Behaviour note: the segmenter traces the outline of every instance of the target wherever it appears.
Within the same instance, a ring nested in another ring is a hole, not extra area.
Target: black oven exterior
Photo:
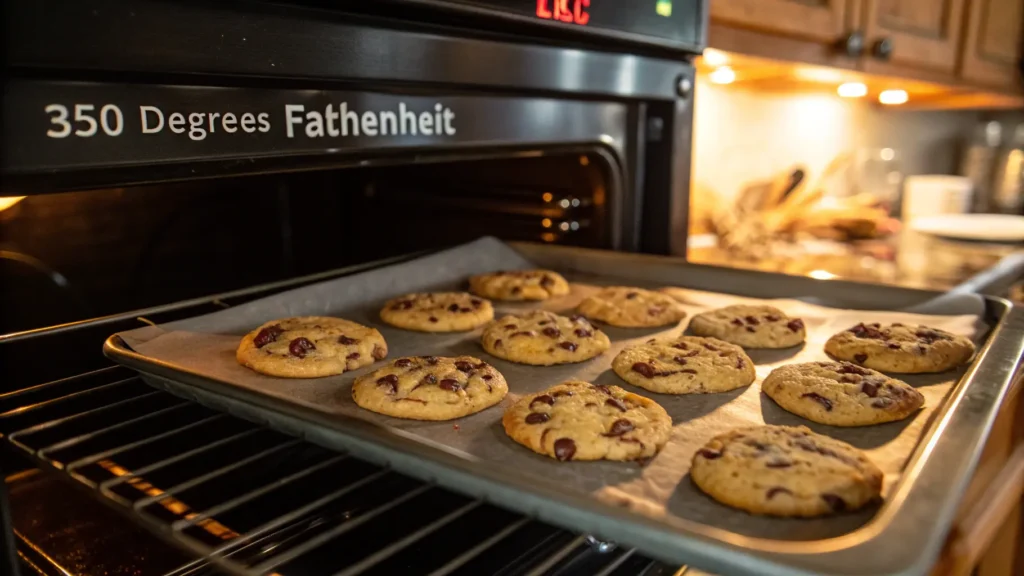
[[[665,254],[685,254],[694,78],[691,57],[703,47],[708,2],[675,2],[675,14],[691,32],[669,39],[614,28],[588,29],[530,18],[530,10],[496,11],[474,2],[397,1],[275,4],[239,1],[211,3],[149,0],[25,1],[5,3],[5,94],[2,119],[3,196],[30,195],[98,189],[160,185],[265,175],[433,165],[441,167],[457,162],[579,154],[599,161],[607,171],[608,205],[600,247]],[[0,357],[5,364],[39,352],[30,349],[48,345],[89,347],[129,317],[115,321],[0,339]],[[18,374],[0,393],[94,368],[99,346],[94,357],[34,371],[19,365]],[[171,130],[174,112],[184,119]],[[238,121],[225,123],[227,113]]]

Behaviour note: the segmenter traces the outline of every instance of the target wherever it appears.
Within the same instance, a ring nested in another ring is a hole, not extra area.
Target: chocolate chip
[[[717,459],[722,456],[722,452],[709,449],[703,448],[698,451],[699,455],[706,459],[711,460]]]
[[[583,338],[590,337],[593,335],[592,331],[585,329],[581,328],[577,328],[574,332],[577,337]]]
[[[792,462],[784,460],[776,460],[766,463],[766,467],[771,468],[787,468],[793,466]]]
[[[737,358],[736,367],[737,369],[741,369],[744,368],[745,364],[743,358],[738,356]]]
[[[526,416],[525,421],[528,424],[539,424],[544,423],[550,420],[550,414],[544,413],[532,412]]]
[[[859,366],[846,362],[841,362],[839,368],[835,371],[840,374],[854,374],[859,375],[866,376],[870,374],[867,370]]]
[[[358,339],[354,339],[343,335],[338,338],[338,343],[345,345],[352,345],[358,343],[359,341]]]
[[[432,385],[437,384],[437,377],[432,374],[428,374],[421,379],[420,385]]]
[[[521,331],[517,332],[514,332],[508,337],[513,338],[519,336],[533,336],[536,334],[532,331]]]
[[[770,322],[775,322],[781,319],[779,316],[772,314],[768,314],[770,315],[766,315],[765,319]]]
[[[613,437],[620,436],[630,431],[634,430],[634,425],[630,420],[624,419],[619,419],[614,422],[607,433],[603,435],[607,437]]]
[[[432,323],[436,323],[439,321],[437,317],[433,316],[431,316],[427,319]]]
[[[268,344],[277,340],[277,339],[285,330],[278,325],[273,325],[260,330],[254,339],[254,344],[258,349]]]
[[[731,320],[731,324],[738,326],[743,326],[743,321],[738,318],[735,318]]]
[[[681,365],[686,365],[687,361],[684,357],[680,356],[676,356],[673,358],[674,362],[675,362]]]
[[[289,353],[299,358],[304,358],[307,354],[307,353],[316,349],[315,345],[311,341],[304,337],[299,337],[291,341],[289,345]]]
[[[481,306],[483,302],[481,300],[477,299],[473,299],[471,300],[471,304],[474,308],[478,308]]]
[[[543,320],[545,321],[538,322],[539,327],[540,326],[544,326],[550,323],[551,322],[547,320]]]
[[[509,324],[502,327],[507,331],[512,331],[516,330],[517,326],[513,324]]]
[[[878,390],[878,386],[870,382],[864,381],[861,387],[861,391],[869,397],[876,397]]]
[[[847,331],[852,332],[857,338],[882,339],[886,339],[889,337],[877,329],[881,326],[878,324],[865,325],[864,323],[860,323]]]
[[[843,512],[846,508],[846,502],[840,497],[836,495],[828,493],[825,493],[820,496],[829,506],[834,512]]]
[[[634,299],[640,294],[637,292],[630,292],[625,295],[626,300],[627,299]]]
[[[627,411],[627,405],[619,399],[613,397],[605,400],[605,405],[611,406],[623,412]]]
[[[677,373],[697,374],[697,371],[694,369],[685,368],[680,370]]]
[[[496,339],[493,345],[496,348],[500,348],[503,346],[502,341],[501,339]]]
[[[605,385],[593,385],[593,388],[598,390],[607,395],[611,396],[612,394],[610,389]]]
[[[459,310],[460,306],[458,304],[452,303],[454,304],[449,305],[447,309],[448,311],[452,312],[456,312]]]
[[[472,372],[474,366],[470,362],[464,361],[458,361],[454,363],[458,370],[467,373]]]
[[[657,307],[652,307],[648,309],[648,315],[653,316],[654,316],[658,315],[665,311],[665,307],[663,306],[655,306]]]
[[[801,398],[809,398],[821,404],[827,411],[831,411],[833,406],[830,400],[816,393],[813,392],[809,393],[801,394]]]
[[[392,395],[396,393],[399,380],[396,375],[387,375],[377,380],[376,383],[379,386],[384,386],[389,388],[388,394]]]
[[[560,330],[554,327],[547,327],[542,330],[543,334],[552,338],[558,338],[561,334]]]
[[[792,495],[792,493],[789,489],[782,487],[773,487],[768,490],[766,494],[766,498],[770,500],[776,495],[781,494],[788,494]]]
[[[703,346],[708,350],[716,352],[720,350],[719,349],[711,344],[703,343]]]
[[[748,325],[759,325],[760,323],[755,317],[751,316],[746,316],[744,319]]]
[[[375,344],[371,355],[374,359],[378,360],[382,360],[387,356],[387,352],[386,348]]]
[[[684,350],[689,350],[689,349],[688,345],[684,342],[678,342],[680,343],[673,344],[672,347],[677,349]]]
[[[888,398],[881,398],[872,402],[871,406],[877,408],[881,409],[886,408],[892,404],[892,400]]]
[[[804,328],[804,322],[800,319],[794,319],[787,323],[787,328],[793,332],[797,332]]]
[[[577,314],[570,317],[570,320],[577,323],[588,323],[587,319],[582,315]]]
[[[493,379],[493,376],[489,374],[488,374],[481,376],[481,378],[486,381],[489,381]]]
[[[472,309],[468,307],[461,307],[463,308],[459,308],[459,312],[462,313],[467,313],[472,311]]]
[[[409,309],[413,306],[413,302],[408,300],[406,300],[397,302],[391,306],[391,310],[402,310]]]
[[[927,352],[927,347],[924,345],[920,344],[916,346],[915,351],[920,355],[925,355]]]
[[[920,329],[915,334],[919,339],[928,344],[931,344],[939,340],[948,340],[952,338],[950,336],[933,329]]]
[[[639,362],[633,364],[632,370],[639,373],[647,378],[653,378],[657,372],[654,366],[650,364]]]
[[[360,357],[360,353],[356,352],[354,352],[346,356],[346,359],[352,360],[357,359]]]
[[[687,353],[682,355],[682,357],[693,357],[698,355],[701,353],[697,350],[692,350]]]
[[[557,345],[562,348],[571,352],[575,352],[578,346],[574,343],[565,341],[567,342],[562,342]]]
[[[866,353],[859,353],[854,355],[854,359],[857,363],[862,364],[867,360],[868,356]]]
[[[901,345],[899,343],[891,342],[887,344],[887,347],[894,350],[899,350],[901,349]]]
[[[540,280],[540,285],[546,288],[552,287],[555,283],[554,279],[549,276],[545,276]]]
[[[440,381],[439,386],[442,389],[447,391],[456,392],[462,388],[462,386],[457,380],[451,379],[444,379]]]
[[[398,367],[407,367],[412,364],[412,360],[408,358],[400,358],[393,363],[393,366]]]
[[[556,440],[553,447],[556,458],[560,461],[567,461],[572,459],[576,452],[576,444],[572,439],[566,438],[561,438]]]
[[[513,287],[511,291],[511,294],[516,295],[520,294],[522,292],[522,288],[517,286],[518,287]]]
[[[756,331],[752,326],[748,326],[744,329],[748,332],[752,333]]]
[[[436,365],[439,361],[438,357],[434,356],[423,356],[425,357],[421,357],[430,365]]]
[[[564,397],[562,396],[570,397],[574,395],[572,391],[564,390],[559,390],[561,391],[554,392],[553,395],[555,397]]]
[[[530,409],[535,404],[539,402],[545,404],[550,405],[554,405],[554,400],[552,396],[545,394],[536,397],[532,400],[530,404]]]

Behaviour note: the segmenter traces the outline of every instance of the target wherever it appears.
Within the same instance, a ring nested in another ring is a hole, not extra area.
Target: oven
[[[248,1],[19,0],[5,3],[5,83],[0,230],[0,427],[4,484],[4,574],[212,574],[224,570],[182,545],[181,530],[213,547],[246,536],[228,551],[254,574],[276,572],[259,558],[291,549],[289,574],[671,574],[680,569],[631,548],[604,542],[310,443],[253,421],[150,388],[132,371],[114,366],[100,353],[104,338],[115,332],[220,310],[296,287],[360,272],[484,236],[548,244],[662,254],[685,254],[694,68],[691,61],[705,43],[707,3],[699,0],[432,0],[259,2]],[[301,546],[327,534],[334,545],[327,549]]]

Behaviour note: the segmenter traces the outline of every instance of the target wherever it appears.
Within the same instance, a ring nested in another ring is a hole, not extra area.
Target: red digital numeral
[[[537,5],[536,14],[539,18],[562,21],[568,23],[574,23],[578,25],[586,25],[589,21],[590,15],[586,10],[590,5],[590,0],[537,0]],[[572,7],[569,6],[571,1]]]

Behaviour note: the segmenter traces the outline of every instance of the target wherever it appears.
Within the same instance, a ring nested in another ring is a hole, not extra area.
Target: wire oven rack
[[[328,575],[382,574],[479,575],[624,575],[665,576],[686,571],[655,562],[635,551],[564,530],[296,438],[149,387],[133,371],[112,367],[0,395],[0,435],[41,465],[86,488],[158,534],[202,558],[178,571],[175,576],[206,574],[210,564],[233,574]]]

